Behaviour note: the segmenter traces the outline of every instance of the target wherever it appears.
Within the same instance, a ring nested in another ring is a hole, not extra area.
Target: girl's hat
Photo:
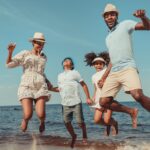
[[[106,61],[101,57],[97,57],[91,62],[93,63],[97,61],[105,62],[103,63],[106,64]]]
[[[105,13],[112,12],[117,12],[115,13],[119,14],[119,12],[116,7],[115,5],[108,3],[105,7],[104,12],[102,14],[103,18],[105,14]]]
[[[30,42],[37,41],[45,43],[46,42],[45,39],[44,34],[39,32],[35,32],[33,38],[30,38],[29,40]]]

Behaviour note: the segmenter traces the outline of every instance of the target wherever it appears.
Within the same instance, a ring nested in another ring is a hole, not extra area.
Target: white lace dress
[[[31,53],[30,51],[25,50],[23,51],[22,51],[12,58],[12,62],[11,62],[8,64],[7,65],[8,68],[13,68],[18,66],[22,66],[23,68],[23,74],[21,78],[21,82],[18,89],[18,96],[19,100],[21,100],[25,98],[29,98],[36,99],[42,96],[46,96],[48,98],[46,99],[48,102],[50,95],[45,79],[44,71],[45,69],[45,65],[47,60],[45,55],[41,56],[37,56]]]

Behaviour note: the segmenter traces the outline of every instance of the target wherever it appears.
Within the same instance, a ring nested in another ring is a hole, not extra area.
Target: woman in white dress
[[[45,54],[41,52],[43,48],[45,43],[45,38],[43,34],[38,32],[36,32],[31,40],[29,41],[32,42],[33,47],[32,50],[24,50],[19,53],[12,58],[12,55],[14,50],[17,44],[11,43],[8,46],[8,57],[6,63],[7,67],[9,68],[13,68],[19,66],[23,67],[23,74],[21,80],[21,82],[18,89],[18,97],[22,105],[23,111],[23,117],[22,121],[21,126],[22,131],[25,132],[27,128],[28,124],[28,122],[32,116],[33,112],[33,102],[35,102],[35,107],[36,113],[40,121],[39,130],[42,133],[45,129],[45,115],[46,117],[45,110],[45,104],[49,99],[50,95],[48,90],[48,86],[51,86],[50,82],[47,80],[45,74],[44,76],[45,65],[47,60]]]

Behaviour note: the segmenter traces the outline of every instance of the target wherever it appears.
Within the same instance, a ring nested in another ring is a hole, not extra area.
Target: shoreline
[[[15,138],[11,138],[8,140],[7,138],[1,139],[0,140],[0,150],[21,150],[27,149],[30,150],[55,150],[53,149],[57,150],[61,149],[62,150],[66,150],[70,149],[71,138],[67,138],[61,137],[55,136],[57,137],[51,136],[31,135],[31,137],[23,137],[23,139]],[[76,140],[76,142],[73,149],[81,150],[80,149],[85,150],[89,149],[96,150],[115,150],[120,144],[120,142],[115,142],[109,141],[105,142],[96,140],[88,140],[87,143],[83,143],[82,140]]]
[[[22,110],[21,105],[19,102],[18,104],[14,104],[4,105],[0,105],[0,108],[11,107],[20,107]],[[50,102],[45,104],[47,105],[45,106],[56,106],[60,105],[61,107],[61,103],[60,102],[56,103],[52,103]],[[122,100],[121,103],[126,103],[124,104],[129,103],[137,103],[135,101],[131,100]],[[82,101],[83,106],[84,105],[87,105],[85,101]]]
[[[104,140],[88,140],[87,143],[82,143],[82,140],[78,139],[77,140],[74,146],[74,148],[70,148],[71,138],[67,138],[63,137],[46,135],[34,134],[18,134],[20,135],[9,137],[0,137],[0,150],[72,150],[70,149],[79,150],[123,150],[128,149],[132,150],[139,149],[143,150],[150,147],[149,141],[133,141],[130,139],[126,141],[117,141],[119,140],[112,141],[111,139],[107,140],[103,139]]]

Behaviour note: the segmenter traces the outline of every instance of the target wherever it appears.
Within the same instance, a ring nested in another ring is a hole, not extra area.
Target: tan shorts
[[[129,93],[129,91],[137,89],[142,89],[141,83],[139,77],[137,70],[134,68],[129,68],[119,71],[110,73],[106,80],[102,89],[102,93],[101,97],[115,97],[118,92],[119,92],[122,87],[123,87],[126,93]]]

